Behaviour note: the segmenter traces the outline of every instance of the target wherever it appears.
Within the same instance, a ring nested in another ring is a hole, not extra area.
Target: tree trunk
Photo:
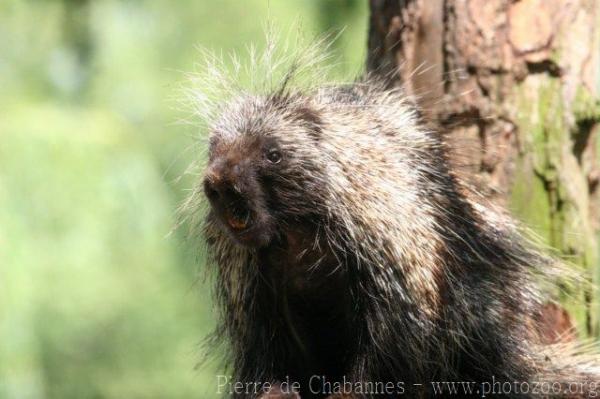
[[[588,277],[598,282],[599,171],[597,159],[600,112],[598,97],[600,82],[600,2],[596,0],[371,0],[368,70],[380,73],[394,72],[409,95],[414,95],[426,118],[433,121],[456,147],[469,141],[469,152],[460,155],[476,179],[478,188],[491,199],[509,207],[515,214],[542,237],[545,243],[559,250],[574,267],[581,266]],[[588,334],[597,334],[597,311],[591,288],[583,286],[573,290],[564,289],[560,295],[582,296],[583,305],[568,307]]]

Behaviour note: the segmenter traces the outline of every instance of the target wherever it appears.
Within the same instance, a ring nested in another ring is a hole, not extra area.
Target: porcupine
[[[543,295],[539,284],[555,262],[529,242],[509,216],[478,199],[453,170],[443,137],[423,124],[412,101],[398,88],[390,88],[385,79],[369,75],[349,84],[316,84],[306,87],[293,85],[302,63],[296,62],[278,79],[269,79],[268,88],[255,93],[243,89],[223,103],[211,104],[219,115],[209,120],[209,154],[204,176],[185,208],[198,209],[204,195],[210,205],[201,225],[216,283],[215,293],[220,315],[219,325],[213,337],[227,341],[232,380],[245,383],[297,381],[301,389],[288,397],[325,397],[329,392],[320,392],[321,382],[350,382],[353,388],[375,382],[394,384],[391,392],[354,390],[349,397],[396,397],[402,381],[402,391],[410,396],[432,396],[430,381],[469,381],[479,384],[491,381],[559,383],[561,389],[570,382],[588,383],[598,372],[594,355],[576,354],[577,347],[540,345],[535,326],[539,320]],[[277,388],[268,393],[243,392],[231,395],[239,398],[277,397]],[[197,106],[205,113],[206,100]],[[503,396],[520,396],[512,390]],[[319,376],[315,392],[313,376]]]

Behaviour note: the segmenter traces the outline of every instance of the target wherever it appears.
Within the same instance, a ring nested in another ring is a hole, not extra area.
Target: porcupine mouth
[[[231,204],[225,208],[224,214],[226,223],[234,232],[239,233],[243,232],[251,226],[252,214],[251,210],[244,204],[240,203],[242,201],[237,201],[238,203]]]
[[[249,206],[248,200],[240,193],[230,188],[220,191],[215,190],[209,183],[205,181],[204,189],[211,206],[223,223],[233,233],[238,234],[244,232],[250,227],[253,213]]]

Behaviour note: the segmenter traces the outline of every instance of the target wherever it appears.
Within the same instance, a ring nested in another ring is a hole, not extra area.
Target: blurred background
[[[4,0],[0,1],[0,260],[0,398],[215,398],[217,363],[195,368],[201,357],[200,341],[214,324],[208,285],[202,279],[202,257],[185,238],[185,227],[170,233],[176,221],[176,209],[194,183],[194,176],[181,175],[199,152],[193,143],[203,133],[192,125],[177,122],[190,117],[177,104],[178,89],[201,56],[198,47],[237,52],[243,59],[248,43],[264,43],[264,25],[270,18],[283,28],[299,21],[307,35],[343,31],[333,47],[338,59],[333,73],[344,77],[360,71],[364,63],[367,37],[367,2],[358,0],[303,1],[233,0],[216,1],[200,0]]]
[[[600,284],[600,140],[600,55],[599,4],[593,0],[566,2],[558,0],[481,1],[253,0],[0,0],[0,398],[216,398],[217,377],[224,369],[215,361],[198,366],[202,356],[201,341],[215,324],[208,282],[203,279],[204,255],[186,235],[186,225],[176,229],[178,207],[196,182],[195,173],[185,173],[191,163],[202,160],[204,133],[188,108],[182,105],[188,72],[199,71],[203,57],[200,48],[225,54],[235,53],[243,64],[250,44],[264,45],[267,23],[284,32],[300,32],[308,41],[326,33],[334,37],[331,77],[346,80],[361,73],[366,62],[371,70],[393,68],[408,94],[415,94],[422,111],[442,127],[448,137],[473,143],[464,150],[486,197],[505,205],[586,279]],[[587,285],[573,289],[561,284],[554,295],[573,315],[582,337],[600,336],[600,292]]]

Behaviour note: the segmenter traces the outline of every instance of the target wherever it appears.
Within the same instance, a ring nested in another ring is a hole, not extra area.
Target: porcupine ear
[[[310,135],[317,141],[321,139],[322,127],[322,121],[321,117],[317,111],[311,108],[309,104],[305,104],[300,106],[297,110],[298,120],[305,125],[308,130]]]
[[[296,121],[300,122],[308,131],[311,136],[316,140],[321,139],[322,125],[322,120],[317,110],[315,110],[307,100],[298,92],[277,92],[270,96],[268,99],[272,106],[282,111],[292,109],[292,118]]]

